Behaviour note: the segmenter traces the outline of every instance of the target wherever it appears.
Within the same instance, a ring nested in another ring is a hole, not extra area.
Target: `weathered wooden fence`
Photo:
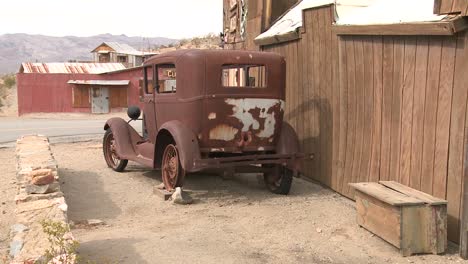
[[[448,199],[448,232],[450,240],[458,242],[465,166],[468,116],[467,111],[468,87],[468,33],[464,32],[451,36],[361,36],[357,35],[337,36],[333,31],[334,10],[332,5],[304,11],[303,31],[299,40],[262,47],[266,51],[276,52],[285,56],[287,61],[287,92],[286,117],[297,131],[304,152],[314,153],[316,158],[305,163],[303,170],[306,176],[319,181],[348,197],[353,198],[353,191],[347,183],[366,181],[394,180],[438,197]]]

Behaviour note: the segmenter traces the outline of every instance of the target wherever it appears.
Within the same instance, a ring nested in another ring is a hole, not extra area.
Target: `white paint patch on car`
[[[209,139],[212,140],[217,140],[230,141],[235,139],[235,135],[237,134],[239,130],[238,129],[228,125],[224,124],[219,124],[221,125],[218,125],[214,128],[210,130],[209,135]]]
[[[233,106],[233,113],[231,116],[236,118],[241,121],[243,125],[242,132],[246,132],[250,130],[260,130],[260,125],[259,120],[253,117],[252,113],[249,111],[255,109],[260,109],[259,119],[264,119],[264,128],[256,133],[257,136],[263,138],[268,138],[273,136],[276,122],[275,114],[280,114],[270,110],[271,108],[279,104],[281,112],[284,108],[284,101],[279,99],[261,99],[255,98],[235,99],[229,98],[224,101],[228,104]]]
[[[211,120],[216,119],[216,113],[215,112],[211,112],[208,116],[208,119]]]

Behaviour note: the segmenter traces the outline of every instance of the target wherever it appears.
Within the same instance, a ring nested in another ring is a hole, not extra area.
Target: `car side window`
[[[267,80],[266,75],[267,71],[265,65],[245,65],[234,64],[230,65],[222,65],[222,86],[232,88],[264,88],[267,86],[266,81]]]
[[[144,89],[146,94],[152,94],[154,93],[153,70],[153,66],[148,66],[144,67]]]
[[[176,93],[176,85],[177,73],[176,68],[174,64],[165,64],[163,65],[157,65],[157,89],[158,93]]]

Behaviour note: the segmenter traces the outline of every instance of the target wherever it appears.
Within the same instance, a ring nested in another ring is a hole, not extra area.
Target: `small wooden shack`
[[[468,116],[467,112],[468,88],[468,40],[467,5],[468,1],[447,0],[429,1],[407,1],[395,0],[381,1],[362,0],[330,1],[304,0],[291,8],[271,26],[265,24],[253,28],[246,24],[244,42],[258,44],[253,48],[282,54],[287,60],[287,89],[286,118],[297,131],[303,151],[315,154],[315,159],[305,163],[303,170],[304,176],[317,180],[349,198],[354,198],[353,190],[347,183],[360,182],[396,181],[448,201],[448,239],[458,243],[462,230],[462,245],[468,238],[466,225],[468,210],[462,210],[463,206],[468,207],[468,191],[464,187],[468,181]],[[384,10],[382,15],[369,13],[379,9],[372,4],[386,2],[397,7],[403,18],[392,17],[392,8]],[[268,16],[268,12],[258,10],[259,5],[265,7],[265,1],[248,1],[247,9],[254,5],[261,20]],[[416,8],[431,13],[412,16],[410,9],[423,2]],[[228,43],[227,48],[251,48],[250,44]],[[299,8],[299,22],[292,18],[280,19],[297,14]],[[372,18],[384,19],[378,23],[373,23]],[[431,11],[450,15],[438,16]],[[260,36],[248,32],[263,32]],[[289,22],[289,29],[283,24]]]

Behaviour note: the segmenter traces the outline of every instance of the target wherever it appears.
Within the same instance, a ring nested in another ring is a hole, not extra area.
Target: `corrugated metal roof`
[[[22,63],[22,65],[19,72],[22,73],[56,73],[54,74],[63,73],[88,74],[98,74],[108,72],[116,71],[126,69],[126,67],[121,63]]]
[[[127,85],[131,82],[128,80],[70,80],[66,83],[70,84],[85,85],[99,85],[118,86]]]

